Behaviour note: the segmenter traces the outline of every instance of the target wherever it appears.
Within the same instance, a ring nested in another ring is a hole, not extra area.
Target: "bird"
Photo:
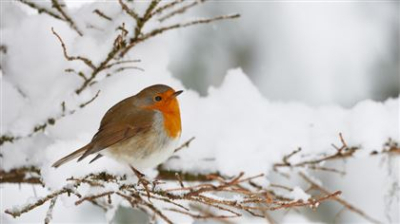
[[[167,160],[174,153],[180,138],[182,129],[179,103],[176,97],[184,91],[176,91],[167,85],[157,84],[145,88],[138,93],[119,102],[110,108],[105,114],[102,119],[98,130],[89,143],[68,155],[55,162],[52,167],[56,168],[72,160],[78,158],[78,162],[91,155],[97,155],[88,163],[91,163],[104,156],[110,157],[119,162],[127,163],[131,168],[140,169],[152,168]]]

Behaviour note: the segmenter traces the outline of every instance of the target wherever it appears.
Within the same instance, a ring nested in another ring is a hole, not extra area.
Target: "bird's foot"
[[[150,181],[145,178],[145,175],[138,170],[132,166],[130,166],[130,167],[136,176],[137,176],[138,180],[138,184],[141,184],[144,188],[147,194],[148,199],[150,202],[150,191],[149,189]]]

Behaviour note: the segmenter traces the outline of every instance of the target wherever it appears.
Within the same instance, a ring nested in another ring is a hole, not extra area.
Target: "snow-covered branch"
[[[130,183],[126,181],[126,177],[121,177],[112,175],[105,173],[91,174],[81,178],[70,178],[67,185],[61,189],[55,191],[31,204],[24,205],[20,207],[6,210],[6,213],[16,217],[21,215],[43,204],[50,199],[54,203],[56,198],[64,194],[74,194],[80,198],[74,204],[79,205],[85,202],[90,202],[107,210],[107,205],[112,206],[112,196],[117,196],[121,197],[129,202],[133,208],[140,208],[147,212],[150,216],[155,215],[167,222],[172,223],[169,217],[164,214],[163,210],[167,210],[180,213],[191,216],[198,219],[212,219],[240,217],[242,211],[257,217],[264,217],[263,212],[298,207],[306,207],[315,208],[322,202],[335,197],[341,193],[339,191],[321,196],[317,196],[306,201],[294,200],[280,196],[278,194],[267,188],[249,184],[253,181],[263,177],[263,175],[259,175],[247,177],[242,173],[233,177],[228,177],[220,175],[208,175],[206,182],[183,182],[178,179],[176,184],[170,181],[167,183],[157,179],[144,183]],[[83,196],[80,192],[81,184],[85,184],[102,189],[99,193]],[[203,212],[195,213],[191,212],[190,206],[197,206],[203,208]],[[152,202],[159,201],[171,207],[167,209],[161,209],[157,203]],[[217,211],[215,214],[207,213],[207,207],[212,207]],[[111,191],[107,188],[110,184],[114,184],[116,190]],[[216,196],[224,192],[225,196]],[[235,199],[230,199],[233,195]],[[170,187],[174,185],[178,187]]]
[[[2,102],[2,132],[0,138],[1,152],[0,184],[3,189],[19,193],[16,200],[5,193],[6,220],[24,221],[34,215],[37,220],[48,223],[62,219],[59,209],[74,215],[76,209],[86,212],[85,203],[100,208],[98,217],[112,220],[120,207],[143,211],[150,219],[169,223],[188,222],[198,219],[242,222],[262,219],[274,224],[287,211],[326,210],[318,206],[337,206],[358,218],[377,223],[390,220],[390,214],[386,217],[370,213],[379,207],[386,211],[398,209],[393,201],[399,196],[398,170],[396,166],[400,152],[398,133],[398,99],[389,99],[385,102],[363,101],[350,109],[335,105],[311,106],[298,102],[282,102],[271,100],[261,94],[250,73],[246,75],[241,69],[229,70],[220,87],[211,87],[206,95],[201,95],[184,85],[167,66],[171,59],[167,47],[181,52],[181,32],[169,36],[164,33],[192,26],[239,18],[240,14],[209,15],[205,18],[194,16],[178,17],[209,1],[204,0],[138,1],[120,0],[105,4],[100,2],[90,3],[79,9],[67,8],[63,0],[49,0],[45,2],[21,0],[4,11],[11,18],[0,28],[6,40],[0,43],[2,88],[5,98]],[[186,92],[179,97],[182,117],[182,142],[170,159],[154,169],[143,171],[145,175],[134,169],[105,157],[93,164],[71,163],[56,170],[50,167],[55,160],[88,142],[106,109],[120,100],[137,93],[142,88],[157,83],[164,83]],[[380,195],[385,201],[369,207],[362,201],[354,200],[350,187],[336,183],[356,177],[349,167],[361,163],[362,170],[388,168],[387,175],[376,175]],[[256,61],[246,53],[253,45],[244,44],[240,50],[246,61]],[[203,62],[211,67],[226,63],[222,57]],[[197,54],[199,49],[191,48],[183,67],[189,66],[187,62],[193,60],[190,54]],[[23,7],[29,7],[44,15],[25,12]],[[206,32],[221,32],[220,26],[215,25]],[[19,188],[32,188],[36,196],[32,199],[32,193]],[[380,165],[370,165],[369,160],[379,161]]]
[[[63,54],[66,60],[71,61],[82,61],[88,67],[89,71],[85,69],[78,71],[74,69],[67,69],[64,71],[76,73],[83,81],[79,87],[74,91],[79,95],[90,86],[99,81],[97,77],[104,72],[107,72],[107,77],[126,69],[131,69],[144,70],[136,66],[124,66],[125,64],[138,62],[141,60],[124,60],[126,54],[132,50],[136,45],[161,34],[166,31],[187,27],[188,26],[215,22],[219,20],[234,19],[239,17],[239,14],[218,16],[210,19],[196,19],[192,21],[180,23],[164,27],[154,28],[147,33],[143,33],[143,28],[155,17],[167,9],[171,10],[180,6],[185,1],[177,1],[173,3],[165,3],[164,5],[158,6],[161,1],[151,1],[148,5],[142,17],[132,9],[123,0],[119,0],[122,10],[131,16],[136,22],[136,26],[129,30],[125,29],[125,25],[123,22],[118,30],[122,31],[115,38],[114,42],[108,53],[102,55],[103,60],[95,64],[92,59],[81,55],[72,56],[68,53],[68,49],[62,38],[62,36],[56,32],[56,28],[51,28],[52,32],[59,41],[61,45]],[[26,0],[20,0],[20,2],[29,6],[37,10],[41,13],[45,13],[57,19],[67,22],[81,36],[85,35],[78,29],[72,18],[65,12],[65,6],[56,0],[51,0],[52,7],[56,9],[55,11],[51,8]],[[55,125],[56,120],[68,114],[63,112],[58,115],[50,115],[46,121],[40,124],[35,125],[31,133],[25,136],[19,136],[9,133],[0,135],[0,146],[6,142],[13,142],[24,138],[31,137],[38,132],[45,130],[48,125]],[[108,20],[113,20],[97,9],[93,12]],[[120,66],[110,74],[108,70],[116,66]],[[128,33],[135,33],[129,38]],[[64,101],[59,104],[65,105]],[[84,101],[81,105],[86,104]],[[176,14],[170,16],[176,16]]]
[[[85,202],[89,202],[105,211],[113,207],[112,198],[119,197],[129,202],[132,208],[138,208],[147,213],[150,217],[156,216],[168,223],[172,223],[171,219],[163,211],[170,211],[189,216],[196,219],[223,219],[240,217],[244,213],[261,218],[267,218],[267,211],[274,211],[284,209],[290,209],[298,207],[308,207],[316,210],[320,204],[328,200],[336,201],[349,210],[374,223],[381,223],[371,217],[356,206],[339,197],[340,191],[330,192],[305,174],[304,169],[312,169],[316,165],[323,170],[323,162],[329,160],[343,160],[353,155],[357,150],[351,151],[351,155],[346,152],[353,148],[348,146],[340,133],[341,147],[336,147],[338,153],[311,160],[307,160],[292,164],[288,160],[301,150],[296,150],[282,158],[283,163],[274,165],[275,170],[281,167],[304,168],[298,174],[310,187],[306,191],[316,190],[321,193],[310,197],[305,201],[301,199],[292,199],[273,189],[283,189],[290,192],[295,192],[293,187],[274,184],[263,186],[257,183],[258,179],[265,178],[263,174],[252,176],[246,176],[243,172],[235,176],[227,176],[219,173],[205,174],[188,173],[164,169],[162,165],[157,168],[159,173],[156,179],[149,180],[137,171],[133,170],[138,179],[136,183],[131,182],[126,175],[120,176],[109,174],[105,172],[99,173],[92,173],[83,177],[71,177],[66,180],[67,184],[59,190],[55,191],[31,204],[24,205],[20,207],[6,210],[7,213],[15,217],[32,210],[51,199],[51,205],[49,211],[51,215],[51,209],[54,205],[57,197],[64,194],[74,194],[80,198],[74,204],[78,206]],[[39,170],[35,168],[22,168],[18,170],[13,170],[8,173],[1,171],[1,183],[17,183],[42,184]],[[390,140],[380,154],[392,152],[397,153],[399,149],[397,144]],[[95,194],[83,195],[80,190],[82,184],[95,188],[101,188]],[[177,152],[182,149],[188,147],[195,138],[193,136],[174,151]],[[34,172],[36,177],[25,178],[29,172]],[[155,201],[162,202],[161,204],[170,208],[160,207],[160,203],[154,203]],[[296,174],[296,170],[292,170],[292,174]],[[193,208],[197,208],[195,214]],[[115,186],[110,188],[110,184]]]

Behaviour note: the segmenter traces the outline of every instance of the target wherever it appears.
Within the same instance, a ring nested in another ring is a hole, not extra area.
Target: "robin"
[[[89,143],[81,148],[55,162],[52,166],[56,168],[76,158],[80,161],[90,155],[97,154],[90,162],[90,163],[104,156],[108,156],[117,160],[127,163],[132,167],[139,169],[154,167],[163,162],[172,155],[181,135],[181,124],[179,104],[177,98],[183,91],[176,91],[168,86],[159,84],[148,87],[144,89],[137,94],[121,101],[109,109],[101,120],[100,126],[97,132]]]

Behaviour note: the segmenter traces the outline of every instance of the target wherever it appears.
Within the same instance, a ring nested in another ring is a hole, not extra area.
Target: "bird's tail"
[[[81,148],[66,156],[60,159],[53,164],[52,167],[57,168],[65,163],[66,163],[76,158],[81,156],[82,155],[89,149],[90,149],[91,145],[89,144],[87,144],[87,145]]]

